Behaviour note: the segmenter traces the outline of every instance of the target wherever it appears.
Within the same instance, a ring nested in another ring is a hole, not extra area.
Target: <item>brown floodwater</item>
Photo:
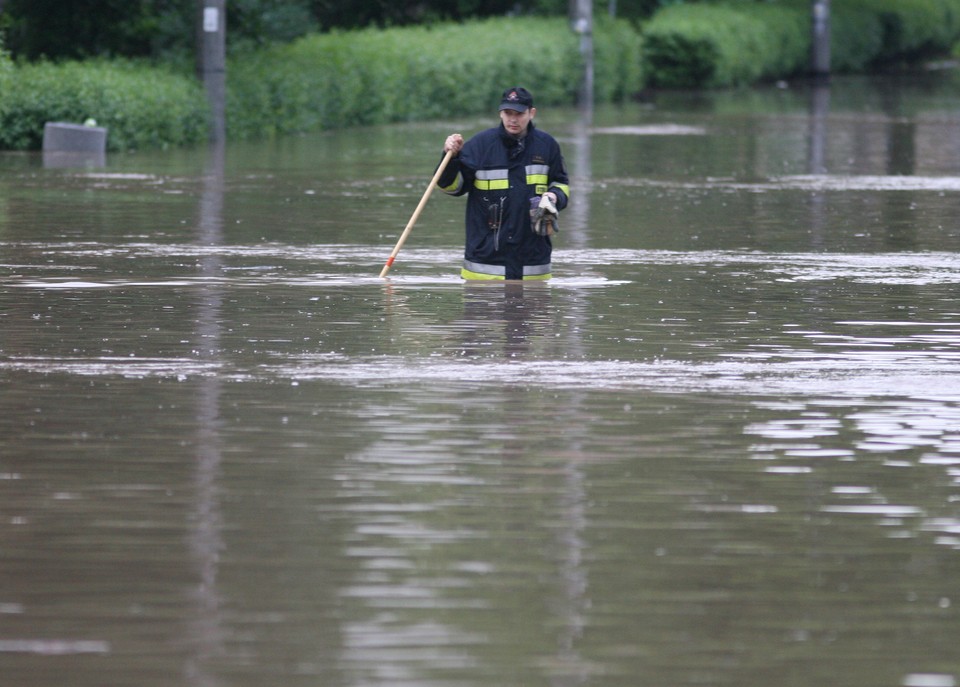
[[[386,280],[377,276],[426,187],[446,135],[491,126],[492,116],[367,128],[211,148],[110,154],[103,165],[64,167],[38,153],[0,153],[0,680],[16,687],[405,686],[735,686],[956,687],[960,664],[960,74],[944,70],[867,79],[839,77],[826,89],[790,84],[734,92],[659,95],[655,101],[580,111],[542,107],[537,121],[561,141],[572,177],[572,203],[561,216],[551,282],[465,285],[459,278],[463,200],[433,194]]]

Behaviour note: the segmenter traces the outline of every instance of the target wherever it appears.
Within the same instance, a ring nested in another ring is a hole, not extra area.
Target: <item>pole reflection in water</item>
[[[572,392],[566,407],[558,413],[558,424],[574,429],[563,433],[569,452],[563,463],[565,485],[559,506],[563,525],[557,529],[558,550],[565,553],[560,565],[560,574],[563,585],[563,596],[560,600],[559,613],[563,630],[558,642],[558,671],[553,675],[552,684],[563,687],[588,684],[589,672],[577,644],[582,638],[589,601],[589,582],[583,562],[584,536],[587,524],[586,510],[587,496],[582,465],[587,456],[583,444],[583,424],[576,419],[584,402],[584,393]],[[579,251],[588,248],[590,232],[589,226],[592,172],[592,130],[594,110],[592,98],[581,103],[574,131],[572,167],[572,201],[567,211],[571,214],[570,229],[563,237],[570,249]],[[570,298],[566,304],[567,314],[573,325],[567,329],[564,344],[566,357],[579,360],[586,355],[581,333],[587,318],[588,300],[585,294],[581,297]]]
[[[569,205],[561,216],[562,247],[572,249],[581,249],[587,246],[589,234],[588,218],[590,217],[590,191],[592,155],[591,131],[593,120],[593,104],[586,104],[578,109],[578,117],[573,125],[572,138],[572,154],[566,160],[571,179],[571,196]]]
[[[810,91],[809,121],[810,125],[808,148],[808,173],[816,175],[827,173],[826,160],[826,149],[828,142],[830,103],[830,86],[829,81],[817,79],[811,82]]]
[[[813,79],[810,88],[810,105],[809,116],[810,128],[808,148],[808,174],[813,175],[822,175],[827,173],[826,160],[826,153],[828,142],[830,106],[830,85],[828,79]],[[811,196],[811,238],[812,248],[822,247],[826,220],[826,200],[824,191],[814,191]]]
[[[224,547],[223,526],[218,484],[222,469],[222,450],[220,430],[220,407],[221,381],[218,375],[212,374],[201,377],[196,409],[197,451],[194,478],[195,506],[192,516],[189,544],[199,581],[194,591],[196,615],[188,632],[194,652],[184,670],[192,686],[213,687],[222,683],[205,667],[208,661],[224,654],[224,636],[221,614],[221,599],[217,584],[219,556]],[[220,358],[220,325],[223,294],[218,281],[222,274],[221,258],[213,250],[201,256],[200,270],[205,284],[200,290],[200,299],[197,308],[195,349],[204,362],[216,364]],[[224,175],[225,151],[222,137],[210,144],[201,197],[197,241],[201,246],[213,248],[222,244],[223,231]]]

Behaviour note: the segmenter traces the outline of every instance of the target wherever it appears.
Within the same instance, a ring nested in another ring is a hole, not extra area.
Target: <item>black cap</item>
[[[524,112],[533,107],[533,98],[529,91],[521,87],[508,88],[503,94],[499,110],[513,110],[519,112]]]

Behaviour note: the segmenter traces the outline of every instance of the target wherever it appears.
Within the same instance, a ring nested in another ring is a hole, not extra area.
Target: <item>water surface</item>
[[[951,687],[960,675],[960,375],[958,102],[955,73],[945,71],[871,80],[838,78],[827,91],[798,84],[735,93],[661,95],[655,103],[600,108],[591,114],[543,108],[537,120],[562,141],[575,197],[561,219],[552,282],[466,286],[457,276],[462,243],[462,200],[434,195],[386,280],[376,277],[425,188],[447,132],[473,133],[491,118],[397,125],[195,150],[111,155],[104,167],[56,168],[34,155],[0,154],[0,671],[15,685],[275,685],[814,685]]]

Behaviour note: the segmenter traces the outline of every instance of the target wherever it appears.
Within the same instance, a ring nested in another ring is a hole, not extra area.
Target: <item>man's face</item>
[[[536,108],[529,108],[526,112],[521,112],[508,109],[500,110],[500,118],[506,130],[513,135],[518,135],[525,132],[529,123],[534,117],[536,112]]]

